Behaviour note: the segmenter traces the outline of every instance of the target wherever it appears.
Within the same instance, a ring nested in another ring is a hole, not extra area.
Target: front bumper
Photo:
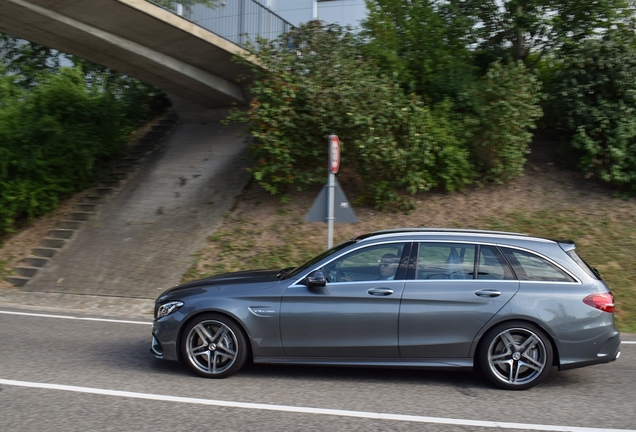
[[[152,340],[150,350],[156,358],[174,361],[179,361],[177,346],[179,334],[180,322],[182,316],[178,312],[154,321],[152,327]]]
[[[154,354],[156,358],[160,359],[164,358],[163,354],[163,350],[160,344],[154,335],[153,336],[150,351]]]

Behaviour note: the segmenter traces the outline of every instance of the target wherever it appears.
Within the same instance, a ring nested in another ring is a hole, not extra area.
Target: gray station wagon
[[[527,389],[542,381],[553,366],[560,370],[611,362],[619,357],[620,337],[614,323],[614,298],[596,270],[588,266],[576,253],[574,243],[503,232],[443,229],[395,229],[362,235],[332,248],[297,268],[229,273],[179,285],[165,291],[156,301],[151,351],[159,358],[182,361],[197,375],[219,379],[236,373],[249,358],[256,363],[420,368],[449,370],[478,367],[493,384],[505,389]]]

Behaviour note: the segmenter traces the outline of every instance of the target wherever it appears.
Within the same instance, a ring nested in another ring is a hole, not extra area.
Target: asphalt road
[[[54,317],[46,311],[0,309],[0,431],[290,431],[492,431],[497,429],[567,431],[636,430],[636,337],[625,336],[620,359],[614,363],[564,372],[553,371],[544,383],[527,391],[513,392],[494,389],[475,373],[334,368],[249,366],[235,376],[222,380],[211,380],[195,377],[178,364],[155,359],[149,352],[151,322],[137,318],[94,319],[87,315],[73,315],[75,319]]]

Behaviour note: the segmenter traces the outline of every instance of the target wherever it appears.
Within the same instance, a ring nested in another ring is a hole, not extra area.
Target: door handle
[[[476,295],[482,297],[496,297],[501,295],[501,291],[500,291],[493,289],[482,289],[484,290],[479,290],[475,292]]]
[[[393,290],[389,289],[381,288],[372,288],[367,291],[369,295],[380,296],[385,296],[393,294]]]

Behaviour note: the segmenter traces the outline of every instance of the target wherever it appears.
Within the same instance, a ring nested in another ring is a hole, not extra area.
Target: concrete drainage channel
[[[105,202],[112,193],[122,187],[124,183],[138,167],[141,162],[157,148],[174,127],[177,121],[177,115],[172,111],[167,113],[161,118],[141,137],[131,146],[126,156],[119,160],[112,172],[95,187],[89,190],[79,201],[75,206],[75,210],[65,215],[66,219],[59,222],[57,228],[50,231],[48,236],[40,241],[40,246],[32,248],[30,256],[23,258],[18,266],[14,267],[14,274],[5,278],[8,282],[17,287],[23,287],[37,274],[39,270],[48,264],[58,251],[66,246],[72,239],[77,231],[82,228],[84,222],[90,219],[96,212],[99,206]]]

